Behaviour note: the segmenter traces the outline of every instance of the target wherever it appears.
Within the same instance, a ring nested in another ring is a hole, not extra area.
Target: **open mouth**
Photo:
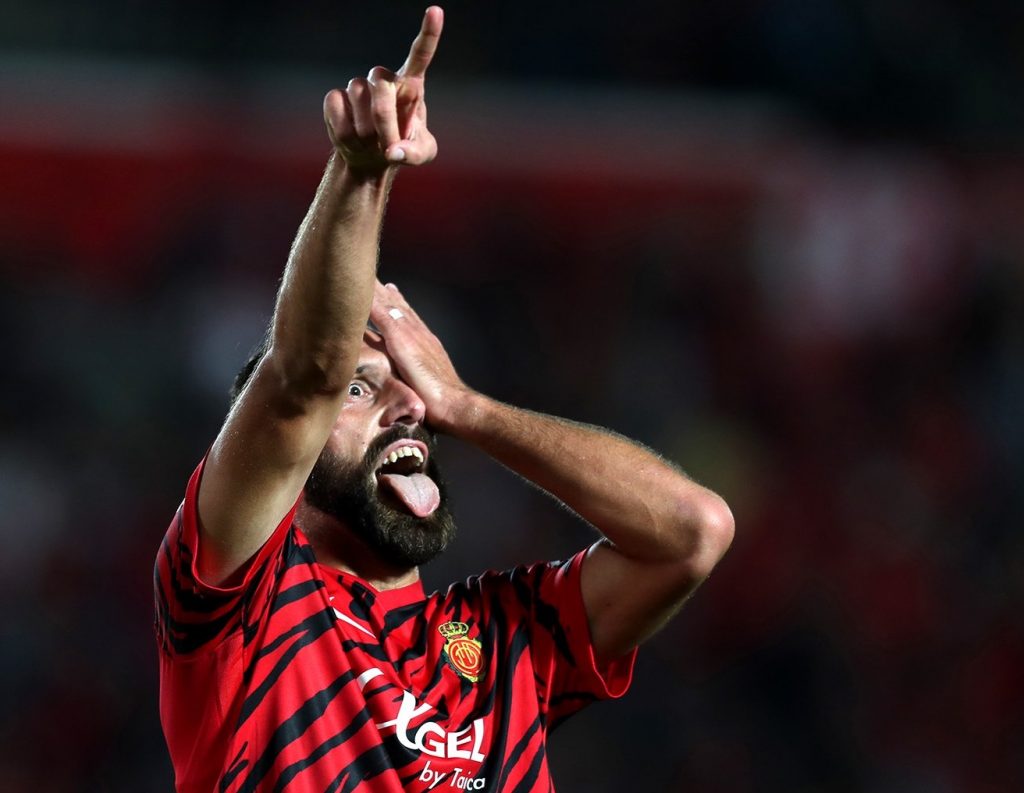
[[[437,485],[425,472],[429,453],[425,444],[411,439],[404,439],[389,446],[382,454],[375,475],[379,487],[386,488],[409,512],[418,517],[427,517],[436,510],[440,502],[440,495]]]
[[[395,473],[405,475],[416,473],[422,473],[425,469],[428,452],[425,446],[418,442],[410,440],[403,440],[389,446],[382,455],[375,473],[379,476],[383,474],[390,474]]]

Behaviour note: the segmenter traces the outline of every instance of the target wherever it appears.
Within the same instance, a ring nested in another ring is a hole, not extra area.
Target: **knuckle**
[[[370,69],[367,78],[371,83],[376,82],[393,82],[395,74],[389,69],[381,65],[377,65]]]

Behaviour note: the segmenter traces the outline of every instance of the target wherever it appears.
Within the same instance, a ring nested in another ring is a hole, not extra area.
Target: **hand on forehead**
[[[363,343],[359,358],[359,365],[371,364],[387,368],[393,369],[393,362],[388,352],[383,336],[375,329],[368,326],[364,332]]]
[[[372,367],[378,369],[399,379],[401,378],[394,361],[387,349],[386,344],[381,334],[371,326],[367,326],[364,332],[362,349],[359,356],[358,367]]]
[[[373,326],[368,324],[364,332],[363,340],[364,344],[373,348],[376,349],[384,350],[384,341],[382,335]]]

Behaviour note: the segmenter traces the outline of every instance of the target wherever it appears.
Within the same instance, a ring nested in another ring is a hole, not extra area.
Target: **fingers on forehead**
[[[393,285],[382,283],[379,279],[375,281],[374,290],[374,299],[385,300],[390,299],[395,293],[394,289],[389,287]]]

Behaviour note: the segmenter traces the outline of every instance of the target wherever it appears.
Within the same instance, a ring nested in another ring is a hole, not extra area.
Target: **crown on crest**
[[[469,626],[463,622],[450,621],[443,624],[438,627],[439,633],[446,639],[450,639],[468,634],[469,630]]]

